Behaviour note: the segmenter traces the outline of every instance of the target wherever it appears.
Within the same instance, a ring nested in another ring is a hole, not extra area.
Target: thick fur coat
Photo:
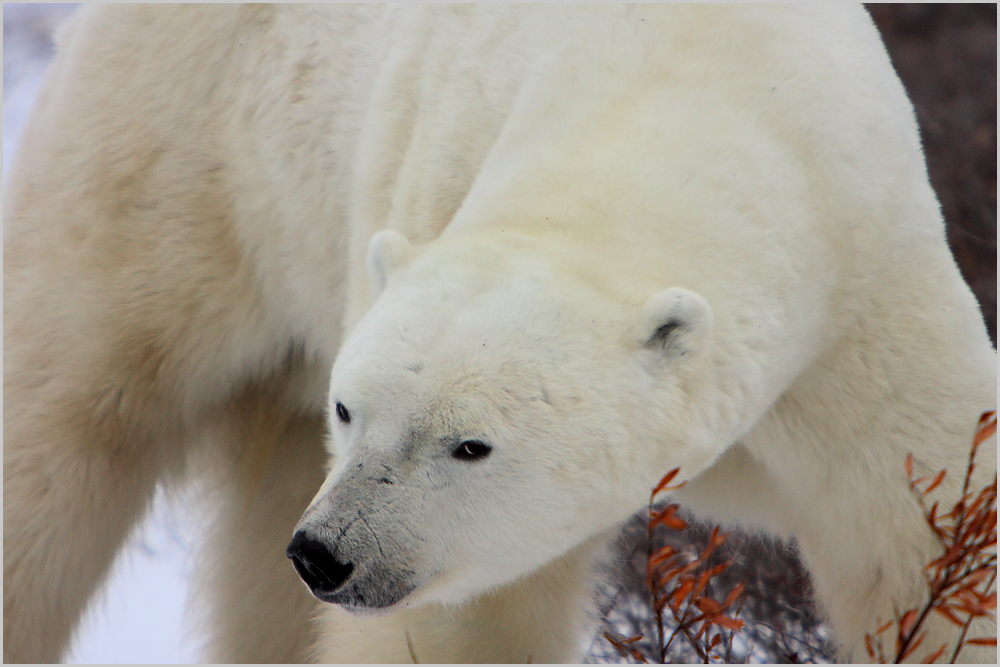
[[[197,475],[216,490],[197,589],[207,602],[208,657],[229,662],[336,660],[508,662],[578,660],[590,618],[591,562],[665,471],[679,465],[687,484],[677,499],[703,516],[796,538],[845,658],[863,658],[863,634],[923,596],[921,569],[937,548],[908,489],[902,461],[912,451],[918,473],[963,469],[976,418],[996,405],[996,357],[979,312],[948,251],[938,204],[929,185],[913,112],[865,10],[848,6],[359,7],[354,6],[85,6],[66,28],[7,184],[4,203],[4,661],[57,661],[128,531],[142,517],[156,486]],[[982,481],[996,472],[995,445],[986,445],[977,471]],[[934,619],[926,647],[947,640],[951,627]],[[951,475],[936,497],[954,501],[959,475]],[[989,663],[996,649],[978,648],[961,657]]]

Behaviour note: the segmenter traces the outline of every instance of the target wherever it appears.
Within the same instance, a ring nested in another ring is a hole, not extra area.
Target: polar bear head
[[[708,464],[697,441],[697,419],[690,396],[711,331],[712,314],[705,300],[687,289],[663,288],[632,305],[610,297],[571,265],[551,258],[543,243],[520,235],[443,237],[418,250],[395,232],[380,232],[371,241],[368,258],[369,278],[377,300],[344,344],[332,372],[329,406],[335,466],[298,526],[287,553],[316,597],[354,609],[376,609],[424,601],[455,602],[524,576],[600,532],[611,529],[639,509],[659,475],[676,465],[690,476]]]

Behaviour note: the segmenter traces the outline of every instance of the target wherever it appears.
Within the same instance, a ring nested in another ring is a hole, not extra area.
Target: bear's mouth
[[[370,572],[365,576],[355,577],[334,592],[314,591],[313,595],[323,602],[339,605],[347,611],[360,613],[387,610],[400,604],[417,587]]]
[[[363,612],[368,611],[386,610],[397,605],[406,597],[406,593],[401,593],[397,595],[389,594],[386,590],[373,589],[362,586],[349,585],[331,594],[313,593],[317,598],[324,602],[338,605],[349,611]]]

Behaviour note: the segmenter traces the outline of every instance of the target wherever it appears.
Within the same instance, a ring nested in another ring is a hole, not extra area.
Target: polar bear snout
[[[312,538],[303,530],[296,532],[285,553],[292,561],[296,571],[317,599],[325,600],[335,593],[350,576],[354,568],[353,562],[341,563],[324,544]]]
[[[336,511],[328,500],[304,518],[295,532],[285,552],[299,576],[316,598],[323,602],[337,604],[348,610],[362,612],[392,607],[412,592],[418,581],[408,564],[414,559],[406,545],[402,544],[393,530],[385,530],[377,517],[367,517],[356,510],[352,512]]]

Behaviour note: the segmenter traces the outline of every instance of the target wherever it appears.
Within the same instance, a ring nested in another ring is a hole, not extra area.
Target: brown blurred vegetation
[[[978,299],[995,346],[997,338],[996,266],[997,212],[996,186],[997,48],[997,4],[866,4],[880,30],[893,63],[912,100],[919,122],[931,181],[942,205],[950,247],[964,276]]]

